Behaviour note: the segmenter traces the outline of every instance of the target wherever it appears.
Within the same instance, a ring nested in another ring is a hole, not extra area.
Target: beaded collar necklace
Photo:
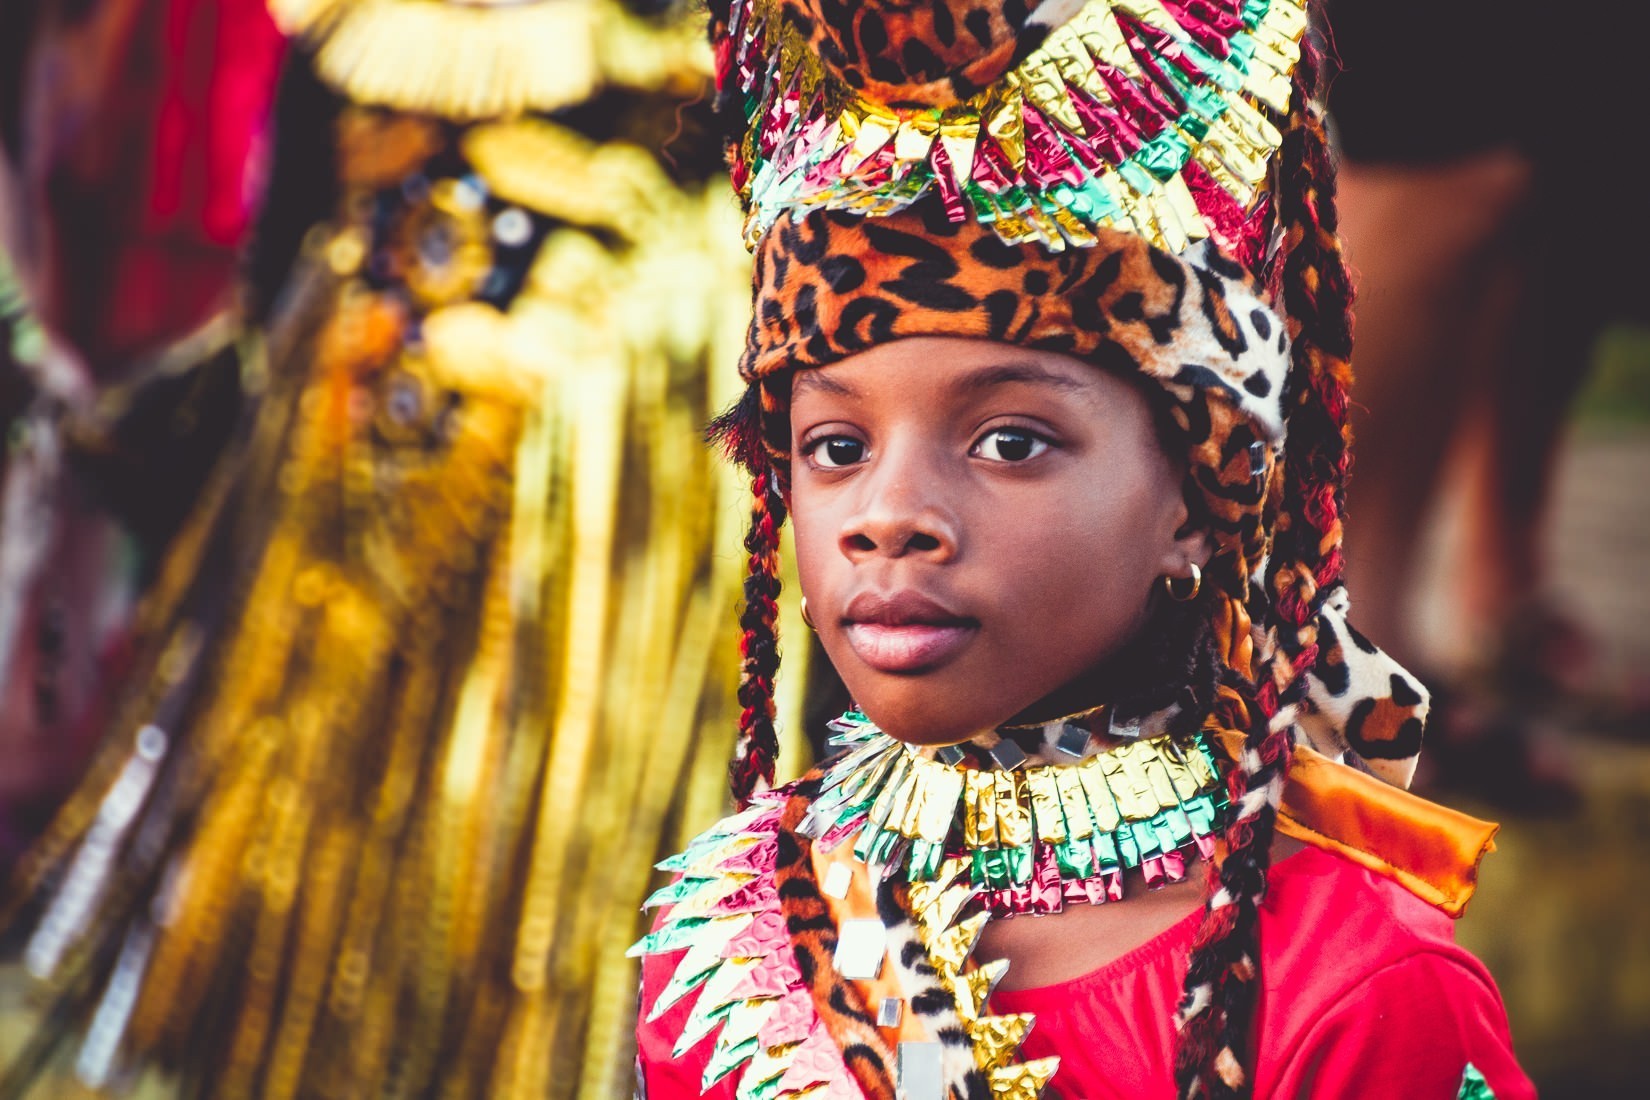
[[[1202,732],[1189,739],[1166,736],[1129,740],[1108,749],[1081,725],[1071,724],[1050,742],[1070,763],[1036,762],[1013,736],[989,735],[968,744],[937,749],[910,746],[884,734],[861,713],[852,711],[831,723],[831,745],[842,753],[825,768],[817,798],[797,829],[826,851],[854,839],[853,855],[887,878],[900,874],[913,884],[935,882],[947,860],[960,859],[992,915],[1059,912],[1067,902],[1099,903],[1122,898],[1125,870],[1138,868],[1149,886],[1184,880],[1190,853],[1209,857],[1229,810],[1224,782]]]

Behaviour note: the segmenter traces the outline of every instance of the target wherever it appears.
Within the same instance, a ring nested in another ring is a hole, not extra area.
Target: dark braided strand
[[[1259,973],[1256,958],[1258,909],[1263,898],[1278,798],[1288,766],[1288,739],[1271,733],[1263,708],[1258,705],[1247,665],[1250,652],[1248,614],[1241,602],[1222,593],[1215,604],[1214,627],[1223,644],[1226,672],[1214,715],[1224,728],[1244,730],[1245,742],[1227,781],[1234,816],[1223,835],[1225,854],[1216,865],[1204,919],[1193,941],[1180,1011],[1180,1037],[1175,1066],[1177,1094],[1182,1097],[1231,1097],[1247,1095],[1247,1079],[1240,1059],[1247,1048]]]
[[[1243,748],[1228,781],[1235,810],[1203,925],[1195,941],[1187,975],[1176,1075],[1179,1096],[1248,1096],[1251,1086],[1241,1060],[1248,1049],[1258,987],[1258,911],[1264,895],[1278,804],[1289,765],[1294,711],[1317,653],[1316,612],[1341,577],[1341,517],[1350,458],[1345,418],[1351,344],[1351,284],[1335,233],[1332,168],[1321,119],[1315,107],[1316,73],[1312,58],[1302,57],[1288,129],[1278,155],[1277,213],[1283,237],[1276,271],[1293,342],[1287,407],[1289,450],[1283,473],[1283,495],[1268,575],[1272,599],[1265,603],[1268,649],[1254,695]],[[1236,691],[1249,687],[1242,661],[1232,661]]]
[[[1352,285],[1335,230],[1334,175],[1323,123],[1310,95],[1316,85],[1314,59],[1304,55],[1298,70],[1296,102],[1279,155],[1278,210],[1284,237],[1279,259],[1280,289],[1291,328],[1293,364],[1286,400],[1289,452],[1268,581],[1273,601],[1270,627],[1276,631],[1276,666],[1269,680],[1278,693],[1273,713],[1292,707],[1304,689],[1304,675],[1317,656],[1316,615],[1324,600],[1340,584],[1343,565],[1341,520],[1350,465],[1347,395],[1350,379]]]
[[[781,584],[778,571],[779,534],[787,513],[775,471],[765,464],[754,476],[751,524],[744,543],[748,556],[741,621],[741,676],[737,694],[741,709],[738,743],[730,771],[730,784],[736,802],[743,807],[759,786],[772,784],[778,748],[775,726],[774,685],[780,658],[777,632],[778,600]]]

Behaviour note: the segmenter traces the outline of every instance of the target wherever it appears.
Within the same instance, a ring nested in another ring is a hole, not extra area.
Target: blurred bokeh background
[[[1625,76],[1605,43],[1561,94],[1527,65],[1584,37],[1549,36],[1530,5],[1457,0],[1330,0],[1323,45],[1342,69],[1329,98],[1340,155],[1342,230],[1356,278],[1355,470],[1349,495],[1348,578],[1360,627],[1421,673],[1435,692],[1419,791],[1504,824],[1458,935],[1489,964],[1505,995],[1518,1049],[1546,1097],[1640,1096],[1650,1064],[1650,892],[1641,849],[1650,832],[1650,560],[1643,550],[1650,509],[1650,280],[1633,268],[1645,229],[1601,224],[1636,204],[1630,170],[1598,162],[1580,187],[1576,151],[1615,148]]]
[[[338,646],[424,631],[459,641],[423,656],[431,675],[454,682],[428,727],[431,761],[375,773],[389,751],[357,726],[335,766],[365,788],[404,774],[410,789],[441,803],[394,835],[397,868],[470,856],[493,870],[463,881],[470,930],[407,930],[394,965],[415,971],[421,946],[458,969],[438,1009],[420,1001],[416,977],[388,994],[456,1064],[570,1027],[556,1095],[619,1095],[626,966],[612,950],[628,940],[655,855],[717,808],[732,701],[737,531],[745,504],[696,447],[698,428],[729,392],[743,300],[729,201],[702,126],[693,6],[584,0],[467,6],[621,10],[622,30],[557,44],[556,64],[602,71],[532,103],[417,100],[417,88],[459,79],[441,66],[447,24],[381,24],[414,100],[350,77],[373,63],[324,60],[350,13],[445,6],[431,0],[0,0],[0,409],[7,427],[0,574],[0,869],[12,871],[0,968],[0,1093],[21,1071],[74,1059],[40,1033],[112,1002],[74,976],[116,973],[148,919],[135,901],[163,897],[162,854],[189,851],[181,819],[170,818],[146,868],[92,907],[107,924],[41,993],[14,963],[127,766],[164,726],[181,746],[218,711],[169,711],[147,683],[180,661],[179,624],[225,635],[189,604],[240,608],[292,523],[321,524],[266,507],[303,435],[259,435],[275,407],[303,426],[316,391],[353,410],[337,454],[389,448],[352,468],[340,458],[334,490],[387,508],[414,490],[407,437],[437,478],[474,475],[445,422],[406,394],[502,409],[509,452],[476,492],[512,518],[497,530],[455,503],[467,559],[386,563],[359,548],[310,547],[331,571],[310,604],[342,606],[397,568],[457,576],[430,614],[300,626]],[[1341,145],[1343,230],[1358,275],[1358,447],[1349,568],[1360,621],[1439,693],[1419,786],[1421,792],[1504,824],[1460,935],[1502,984],[1517,1047],[1545,1097],[1641,1097],[1650,1086],[1650,306],[1628,173],[1588,173],[1552,157],[1551,122],[1495,69],[1541,30],[1503,5],[1335,0],[1322,44],[1343,69],[1332,104]],[[631,791],[590,750],[533,742],[519,728],[582,713],[573,686],[602,682],[625,714],[590,713],[585,734],[624,738],[653,786]],[[615,443],[581,513],[543,511],[579,444],[571,424],[610,425]],[[531,391],[498,380],[518,374],[541,386],[556,370],[510,341],[601,358],[619,378],[610,392]],[[589,908],[533,926],[529,871],[546,853]],[[1568,121],[1566,149],[1620,144],[1611,86],[1572,94],[1605,106]],[[509,684],[572,653],[593,623],[603,660],[556,673],[563,696],[527,700]],[[521,994],[521,958],[602,948],[552,976],[604,992]],[[488,548],[544,524],[538,572],[488,572]],[[293,850],[347,865],[369,834],[341,818],[334,848],[320,829]],[[342,690],[363,692],[367,710],[405,701],[387,657]],[[300,803],[321,783],[336,750],[315,727],[319,756],[279,772]],[[300,1086],[271,1070],[262,1094],[353,1095],[343,1070]],[[160,1095],[177,1082],[105,1058],[103,1083]],[[489,1089],[473,1073],[444,1079],[450,1095],[535,1094],[531,1071]],[[490,744],[466,800],[452,801],[458,744]],[[196,948],[214,960],[259,944],[255,918]],[[482,143],[485,125],[523,112],[558,128]],[[454,381],[441,333],[460,333],[480,367]],[[155,1036],[187,1089],[225,1067],[195,1067]],[[496,745],[459,701],[489,689]],[[371,1069],[419,1093],[429,1067]],[[578,588],[545,572],[587,553]],[[788,770],[805,759],[800,720],[789,722]],[[211,972],[193,972],[223,1003],[242,1003]],[[378,358],[351,352],[393,320]],[[549,827],[585,814],[594,824],[574,837]],[[643,247],[650,232],[676,242],[668,257]],[[210,531],[245,547],[216,559]],[[800,715],[800,660],[784,705]]]

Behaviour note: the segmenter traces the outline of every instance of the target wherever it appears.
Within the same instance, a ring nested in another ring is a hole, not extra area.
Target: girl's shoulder
[[[1267,892],[1261,908],[1262,927],[1274,926],[1279,943],[1262,943],[1263,958],[1288,943],[1303,951],[1323,951],[1335,947],[1345,949],[1344,959],[1369,958],[1427,950],[1460,951],[1453,938],[1454,917],[1397,878],[1334,849],[1305,844],[1294,854],[1275,863],[1269,871]]]
[[[1384,1081],[1381,1096],[1429,1096],[1484,1095],[1469,1091],[1474,1080],[1487,1081],[1498,1100],[1533,1097],[1533,1087],[1514,1061],[1504,1004],[1492,978],[1480,961],[1454,941],[1452,916],[1393,878],[1334,851],[1308,847],[1273,867],[1259,925],[1262,990],[1257,1027],[1266,1055],[1258,1063],[1256,1096],[1361,1095],[1370,1080]]]

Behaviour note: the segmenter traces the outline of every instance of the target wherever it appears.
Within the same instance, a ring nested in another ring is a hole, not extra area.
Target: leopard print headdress
[[[1351,285],[1336,235],[1333,182],[1300,0],[710,0],[719,113],[729,121],[728,160],[756,260],[753,316],[741,365],[747,397],[718,427],[754,479],[744,620],[741,740],[731,777],[740,800],[772,776],[778,533],[788,500],[788,384],[793,371],[827,365],[876,344],[918,335],[970,336],[1063,353],[1155,382],[1188,458],[1187,499],[1216,542],[1202,600],[1225,671],[1223,691],[1238,683],[1244,700],[1220,720],[1247,733],[1228,778],[1235,815],[1187,975],[1176,1070],[1181,1096],[1241,1095],[1256,979],[1254,937],[1275,813],[1296,743],[1407,786],[1428,707],[1424,688],[1347,624],[1340,532],[1347,472]]]

